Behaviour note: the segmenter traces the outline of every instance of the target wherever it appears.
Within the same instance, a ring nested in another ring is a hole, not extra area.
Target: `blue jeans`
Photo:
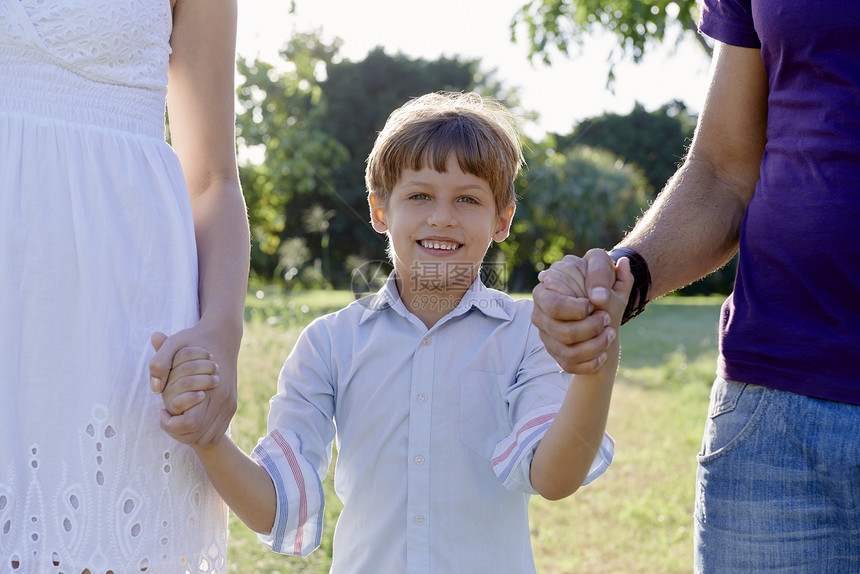
[[[757,386],[718,379],[714,384],[698,468],[695,513],[695,572],[702,574],[767,573],[851,574],[860,572],[860,406],[817,399]]]

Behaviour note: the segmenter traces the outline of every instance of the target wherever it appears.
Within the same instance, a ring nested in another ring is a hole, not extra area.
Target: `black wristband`
[[[649,269],[646,261],[640,254],[631,248],[623,247],[619,247],[610,251],[609,256],[616,264],[619,258],[625,257],[629,260],[634,282],[622,319],[623,324],[640,314],[644,309],[648,301],[648,294],[651,284],[651,278]]]

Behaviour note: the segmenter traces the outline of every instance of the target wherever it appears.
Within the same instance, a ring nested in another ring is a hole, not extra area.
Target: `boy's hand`
[[[235,365],[227,365],[226,370],[219,357],[230,359],[229,353],[219,351],[217,340],[202,334],[198,326],[180,332],[168,338],[163,333],[155,333],[152,337],[152,343],[157,352],[150,365],[152,391],[165,393],[164,401],[166,409],[161,412],[161,427],[176,440],[192,446],[203,446],[215,444],[224,436],[236,408]],[[225,381],[224,374],[233,372],[233,377],[227,376]]]
[[[218,387],[218,365],[214,362],[212,354],[208,350],[198,347],[183,347],[173,355],[173,362],[167,380],[161,393],[166,411],[173,416],[180,415],[203,401],[205,396],[204,391]],[[155,333],[152,337],[152,344],[156,351],[160,349],[167,337],[162,333]]]
[[[577,374],[593,373],[603,365],[607,358],[606,351],[617,334],[610,325],[610,316],[606,309],[609,297],[608,289],[603,289],[598,300],[590,300],[587,295],[589,260],[568,254],[538,275],[540,282],[533,291],[533,302],[532,322],[539,329],[540,337],[548,351],[565,371]],[[614,280],[614,265],[611,272],[610,288]]]
[[[562,259],[553,263],[549,268],[538,273],[538,279],[545,287],[562,295],[582,299],[589,303],[585,285],[587,272],[587,264],[585,260],[575,256],[567,255]],[[593,311],[593,306],[589,304],[588,308],[589,312]]]
[[[584,258],[569,255],[554,263],[539,275],[540,282],[533,291],[534,306],[532,318],[548,351],[565,371],[577,374],[592,374],[605,363],[609,346],[617,336],[619,321],[614,321],[609,308],[617,299],[619,289],[629,291],[632,285],[613,286],[618,276],[618,271],[604,250],[590,250]]]

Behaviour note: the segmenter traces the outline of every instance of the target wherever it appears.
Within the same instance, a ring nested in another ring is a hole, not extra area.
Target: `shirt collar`
[[[400,300],[397,290],[394,272],[392,271],[381,288],[375,294],[364,297],[358,301],[365,309],[358,323],[362,324],[368,320],[377,316],[379,312],[390,308],[397,309],[398,304],[403,308],[403,312],[398,310],[398,314],[405,315],[405,307]]]
[[[471,308],[476,308],[486,316],[502,320],[511,321],[513,316],[508,312],[506,304],[508,297],[503,293],[499,291],[489,289],[484,285],[479,276],[475,280],[458,305],[458,309],[462,308],[464,312]]]
[[[478,276],[473,282],[457,306],[445,318],[449,318],[461,315],[474,308],[489,317],[507,321],[513,320],[506,308],[506,296],[501,292],[487,288]],[[366,308],[358,324],[362,324],[377,315],[380,311],[391,309],[406,319],[409,312],[400,298],[396,283],[395,272],[391,271],[385,283],[376,294],[365,297],[358,301]]]

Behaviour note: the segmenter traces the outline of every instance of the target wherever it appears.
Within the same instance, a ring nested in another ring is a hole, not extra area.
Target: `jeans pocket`
[[[487,460],[491,460],[497,443],[510,432],[507,416],[507,405],[499,388],[498,374],[480,371],[465,371],[459,381],[460,404],[459,409],[459,432],[460,442],[469,449]]]
[[[713,386],[710,399],[708,418],[706,422],[701,450],[698,456],[698,464],[705,465],[730,452],[742,444],[757,427],[767,402],[766,398],[768,390],[763,387],[721,379],[717,379]]]

